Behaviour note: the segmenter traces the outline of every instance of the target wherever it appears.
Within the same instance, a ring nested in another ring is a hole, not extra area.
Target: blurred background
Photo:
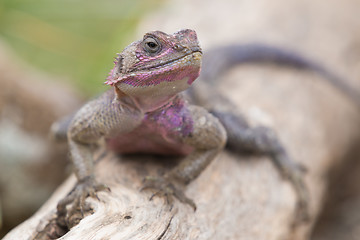
[[[0,32],[3,43],[13,50],[16,55],[37,68],[66,79],[85,95],[89,96],[104,89],[99,89],[99,78],[103,80],[112,64],[111,60],[115,55],[119,51],[132,40],[132,35],[141,17],[162,3],[160,0],[150,0],[92,1],[79,0],[51,1],[3,0],[0,4]]]
[[[112,66],[115,54],[146,31],[155,30],[173,32],[181,28],[193,28],[197,31],[204,49],[217,45],[235,42],[264,42],[295,49],[317,59],[337,72],[355,80],[351,83],[360,89],[360,2],[356,0],[337,1],[333,0],[241,0],[211,1],[169,0],[67,0],[59,1],[1,0],[0,5],[0,238],[7,232],[33,214],[70,172],[68,161],[66,145],[53,144],[48,137],[48,130],[53,121],[75,110],[86,99],[105,90],[103,82]],[[326,197],[324,208],[311,238],[315,240],[330,239],[360,239],[360,156],[352,153],[344,163],[329,174],[329,193]]]

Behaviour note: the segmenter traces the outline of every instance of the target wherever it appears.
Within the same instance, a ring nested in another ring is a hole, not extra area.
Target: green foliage
[[[33,65],[52,73],[71,79],[75,85],[86,95],[101,91],[102,84],[113,64],[112,60],[116,53],[129,43],[131,34],[136,27],[138,20],[149,11],[161,4],[161,0],[0,0],[0,37],[13,47],[18,54]]]

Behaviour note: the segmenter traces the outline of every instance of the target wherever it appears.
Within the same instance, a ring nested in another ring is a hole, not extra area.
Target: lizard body
[[[187,89],[199,75],[202,54],[195,32],[191,30],[182,30],[171,35],[158,31],[145,34],[143,40],[132,43],[119,54],[106,82],[114,88],[83,106],[74,116],[53,128],[56,136],[67,136],[78,182],[74,190],[58,204],[58,215],[65,215],[67,204],[74,203],[71,211],[84,208],[86,196],[96,197],[96,191],[105,190],[105,186],[97,182],[93,174],[93,162],[91,146],[104,137],[110,150],[121,153],[150,153],[185,156],[181,163],[162,177],[147,177],[143,188],[154,188],[159,195],[164,195],[169,198],[173,196],[195,208],[195,203],[182,193],[182,188],[196,178],[216,156],[224,146],[228,134],[227,145],[236,151],[243,150],[268,155],[273,161],[285,178],[289,180],[298,196],[297,211],[297,220],[303,220],[309,217],[307,212],[308,196],[307,190],[302,178],[302,168],[292,161],[285,148],[272,130],[265,127],[251,127],[243,116],[227,98],[217,93],[216,88],[207,82],[213,83],[225,70],[234,65],[247,62],[272,62],[317,72],[326,78],[334,85],[354,99],[359,99],[353,92],[336,77],[324,68],[294,54],[269,47],[253,46],[234,46],[221,48],[208,55],[204,62],[203,80],[189,94],[191,100],[207,109],[189,104],[181,93]]]
[[[190,135],[193,130],[193,120],[188,105],[183,98],[178,96],[169,103],[154,111],[145,113],[141,124],[129,133],[119,135],[114,138],[108,139],[107,144],[108,148],[115,152],[122,153],[151,153],[169,155],[187,155],[191,153],[192,147],[180,141],[180,139]]]
[[[185,155],[181,163],[162,177],[149,177],[145,179],[144,188],[150,188],[157,189],[157,194],[166,195],[170,200],[173,195],[181,201],[189,204],[195,209],[195,203],[182,193],[182,188],[198,176],[207,165],[211,162],[224,146],[226,142],[226,133],[219,120],[201,107],[190,105],[180,93],[188,88],[199,75],[202,55],[195,31],[189,30],[182,30],[171,35],[158,31],[145,34],[143,40],[132,43],[116,58],[115,65],[105,83],[114,87],[109,91],[91,101],[81,108],[68,123],[67,134],[71,157],[75,167],[75,173],[78,179],[78,183],[73,191],[58,204],[58,215],[66,214],[66,206],[73,202],[73,207],[70,212],[85,206],[85,197],[90,196],[95,197],[97,191],[107,188],[95,180],[91,147],[101,139],[105,139],[109,148],[121,153],[144,152],[162,154],[174,154]]]

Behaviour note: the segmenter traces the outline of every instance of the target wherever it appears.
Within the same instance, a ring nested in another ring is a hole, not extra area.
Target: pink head
[[[107,79],[106,84],[117,87],[120,91],[129,96],[138,98],[149,99],[157,99],[170,98],[176,94],[188,88],[199,75],[202,55],[198,40],[195,31],[187,29],[169,35],[160,31],[149,32],[144,35],[143,40],[135,42],[124,49],[122,53],[118,55],[115,62],[115,66],[111,71]]]

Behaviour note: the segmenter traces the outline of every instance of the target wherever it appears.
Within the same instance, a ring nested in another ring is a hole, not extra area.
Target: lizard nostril
[[[175,44],[174,47],[174,49],[179,51],[184,50],[184,47],[183,46],[179,44]]]
[[[191,50],[194,52],[198,52],[202,53],[202,50],[200,46],[195,46],[191,47]]]

